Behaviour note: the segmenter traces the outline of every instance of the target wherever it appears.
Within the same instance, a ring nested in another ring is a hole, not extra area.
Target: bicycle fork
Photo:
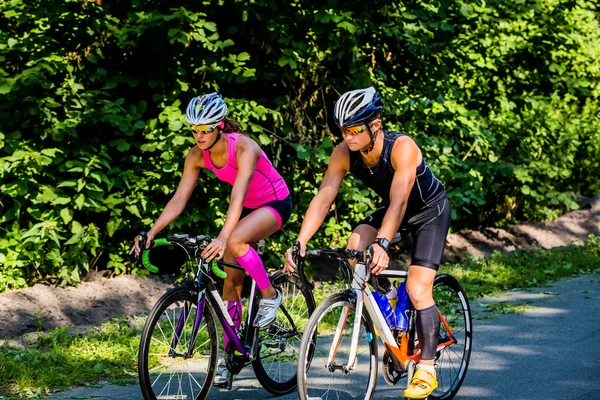
[[[173,337],[169,353],[170,356],[177,356],[176,350],[175,350],[180,339],[187,321],[191,314],[192,304],[191,302],[185,302],[183,309],[179,317],[179,320],[173,333]],[[204,308],[204,300],[205,302],[204,289],[198,293],[198,305],[196,309],[196,314],[193,327],[191,334],[189,346],[186,353],[182,355],[185,358],[192,358],[199,327],[202,316],[202,311]]]
[[[349,355],[346,364],[335,364],[335,358],[339,344],[341,340],[342,333],[346,325],[348,317],[350,313],[350,307],[344,307],[337,326],[336,331],[329,353],[327,366],[330,372],[340,370],[346,374],[355,369],[357,365],[358,340],[361,332],[360,328],[363,310],[365,305],[363,287],[365,285],[366,267],[363,263],[357,263],[355,271],[355,276],[350,290],[354,293],[353,297],[355,301],[355,315],[353,323],[353,328]]]
[[[360,330],[361,317],[363,308],[363,303],[362,294],[359,289],[356,295],[355,318],[353,322],[353,328],[350,351],[348,359],[346,363],[341,365],[335,363],[335,358],[339,344],[341,340],[342,333],[348,320],[348,317],[350,313],[350,307],[344,307],[339,320],[329,353],[327,367],[330,372],[334,372],[336,370],[340,370],[347,373],[356,368],[357,358],[356,356],[358,341]]]

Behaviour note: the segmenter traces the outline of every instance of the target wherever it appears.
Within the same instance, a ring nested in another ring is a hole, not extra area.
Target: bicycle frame
[[[346,373],[356,368],[358,341],[360,330],[361,315],[364,307],[371,317],[385,348],[389,351],[393,358],[404,370],[408,370],[420,361],[420,348],[411,355],[412,350],[409,345],[412,339],[408,334],[414,331],[414,327],[410,326],[412,318],[409,318],[409,326],[405,334],[401,336],[400,346],[398,345],[394,336],[378,306],[370,288],[367,284],[368,270],[363,262],[356,264],[352,284],[349,290],[353,292],[356,300],[355,309],[356,309],[350,351],[347,363],[341,366],[333,364],[343,329],[347,322],[347,318],[350,310],[346,309],[341,315],[329,353],[328,366],[330,370],[340,369]],[[454,343],[454,334],[442,314],[440,313],[440,320],[448,332],[450,339],[443,343],[438,344],[437,352]],[[378,276],[382,277],[406,279],[409,273],[405,271],[385,271]]]
[[[202,319],[206,300],[215,312],[225,334],[234,346],[236,351],[251,361],[254,359],[254,349],[246,347],[251,329],[246,329],[246,336],[243,341],[238,337],[234,323],[230,316],[226,306],[218,292],[216,287],[215,282],[204,261],[200,258],[196,276],[194,280],[194,285],[198,295],[197,312],[191,336],[190,344],[187,355],[189,358],[193,354],[198,328]],[[189,316],[189,306],[186,304],[179,320],[178,326],[174,333],[171,352],[176,347],[184,322]],[[246,323],[248,327],[255,314],[256,284],[252,279],[247,319]],[[217,261],[218,266],[227,266],[240,269],[239,265],[221,261]]]

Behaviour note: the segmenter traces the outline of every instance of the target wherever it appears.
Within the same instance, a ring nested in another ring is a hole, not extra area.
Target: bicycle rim
[[[277,312],[275,322],[268,327],[258,332],[257,350],[258,356],[253,365],[257,378],[263,387],[272,394],[279,395],[289,393],[296,389],[297,381],[296,374],[299,357],[299,352],[302,335],[309,318],[315,307],[311,289],[303,285],[297,275],[288,276],[287,274],[277,273],[271,278],[273,286],[282,292],[283,300],[282,305]]]
[[[185,399],[196,400],[206,398],[211,387],[216,368],[218,349],[218,341],[215,322],[209,308],[205,306],[201,321],[197,321],[197,301],[187,289],[175,289],[162,297],[157,303],[149,316],[141,338],[138,364],[141,388],[145,399],[150,400]],[[194,324],[198,324],[195,341],[193,337]],[[192,352],[189,351],[191,342],[195,343]]]
[[[448,275],[439,275],[434,282],[433,297],[438,308],[446,320],[457,342],[437,352],[435,361],[437,377],[439,386],[429,398],[436,399],[452,399],[458,391],[465,377],[470,358],[472,343],[472,325],[470,307],[464,290],[456,279]],[[443,323],[440,323],[440,344],[449,339],[449,334]]]
[[[376,383],[378,362],[377,353],[377,345],[372,322],[364,310],[361,320],[357,351],[355,362],[350,361],[349,357],[355,316],[355,308],[347,294],[339,293],[329,297],[319,305],[310,319],[303,336],[300,355],[301,362],[298,366],[298,390],[300,399],[369,399],[373,397]],[[334,353],[333,364],[329,363],[329,355],[332,348]],[[347,372],[341,368],[352,364],[354,368]],[[312,362],[307,360],[312,352]],[[336,338],[336,331],[341,335]]]

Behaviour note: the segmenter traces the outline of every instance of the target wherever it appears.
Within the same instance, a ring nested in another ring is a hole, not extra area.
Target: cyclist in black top
[[[432,296],[433,282],[442,257],[450,221],[450,206],[443,186],[427,165],[419,148],[413,140],[405,134],[384,131],[382,127],[381,114],[383,103],[379,94],[374,87],[345,92],[335,104],[334,113],[335,122],[341,129],[344,141],[336,147],[332,154],[328,168],[318,193],[311,202],[304,219],[298,238],[303,255],[307,243],[323,222],[345,176],[349,172],[375,191],[382,198],[381,206],[356,226],[348,241],[347,248],[362,250],[373,243],[374,255],[371,267],[373,273],[377,275],[388,267],[389,259],[387,251],[392,239],[397,232],[403,235],[411,233],[414,240],[411,263],[407,280],[407,291],[417,312],[417,328],[422,347],[421,361],[404,396],[413,399],[425,399],[437,386],[434,360],[438,341],[440,320],[437,308]],[[292,249],[287,249],[284,271],[291,272],[296,268],[292,255]]]

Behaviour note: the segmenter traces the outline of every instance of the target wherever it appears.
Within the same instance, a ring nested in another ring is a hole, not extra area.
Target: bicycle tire
[[[453,399],[459,390],[465,378],[469,363],[472,349],[472,319],[470,307],[466,293],[458,281],[450,275],[443,274],[436,276],[434,281],[433,292],[434,301],[453,332],[457,343],[438,351],[435,359],[438,387],[428,398],[437,400],[448,400]],[[444,342],[448,335],[444,325],[440,323],[440,342]]]
[[[192,330],[197,309],[197,294],[185,287],[177,287],[166,292],[155,304],[148,317],[141,336],[138,359],[138,374],[144,400],[155,400],[163,398],[188,398],[197,400],[206,399],[212,386],[217,366],[219,343],[216,324],[210,307],[206,303],[202,315],[193,353],[190,357],[181,356],[181,360],[177,357],[170,355],[171,351],[180,352],[187,351],[191,338],[188,336]],[[166,371],[154,372],[158,367],[153,364],[169,360],[173,361],[164,367]],[[176,388],[178,394],[171,394],[171,382],[175,376]],[[172,344],[175,336],[180,338],[173,349]],[[196,374],[195,369],[207,369]],[[176,336],[172,333],[179,329],[180,333]],[[166,382],[162,375],[169,378]],[[192,397],[187,397],[188,390]],[[200,379],[204,377],[202,385]],[[195,386],[198,386],[196,395]],[[187,308],[187,312],[182,313]],[[166,386],[162,387],[163,382]]]
[[[303,336],[301,345],[297,372],[299,398],[303,400],[318,397],[326,399],[331,398],[339,399],[350,398],[372,399],[375,391],[377,377],[378,359],[377,341],[372,321],[365,308],[363,309],[355,369],[346,373],[337,367],[347,364],[350,345],[350,338],[343,335],[347,332],[351,337],[353,329],[355,307],[353,303],[351,294],[344,292],[329,296],[316,308],[308,323]],[[334,363],[338,366],[332,371],[328,367],[328,355],[333,343],[333,336],[337,330],[338,322],[342,313],[346,313],[344,329],[341,330],[342,336],[335,346],[336,356]],[[354,383],[360,379],[364,379],[366,375],[366,385]]]
[[[257,342],[257,358],[251,363],[257,379],[268,392],[275,395],[283,395],[293,392],[297,386],[297,380],[296,373],[298,361],[299,348],[303,330],[315,308],[315,301],[311,290],[297,274],[288,275],[279,271],[271,276],[271,282],[273,286],[281,291],[284,298],[282,304],[293,319],[291,322],[281,308],[277,312],[275,322],[268,327],[254,333],[260,338]],[[294,335],[285,339],[289,335]]]

